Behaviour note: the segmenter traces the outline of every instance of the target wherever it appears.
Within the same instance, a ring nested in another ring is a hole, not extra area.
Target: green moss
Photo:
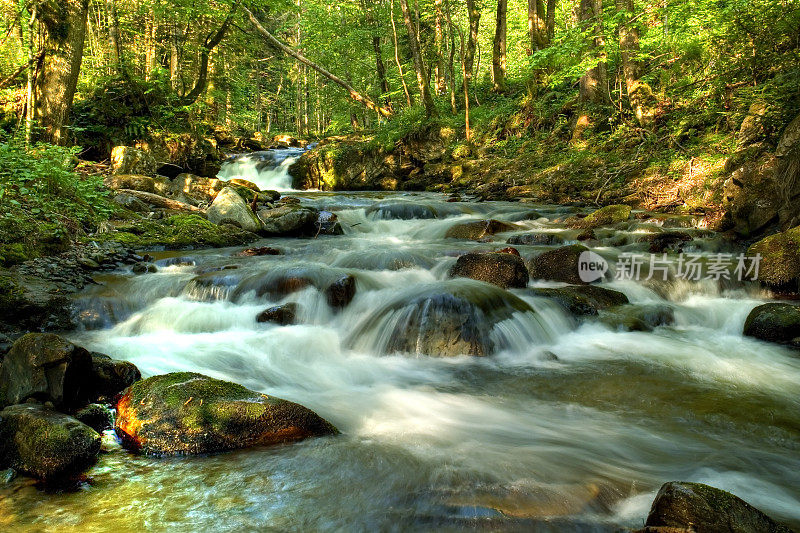
[[[761,240],[751,246],[748,251],[748,255],[754,256],[758,253],[761,257],[759,272],[759,279],[767,284],[779,286],[791,282],[800,278],[800,225],[785,232],[776,234]]]
[[[168,249],[179,249],[189,247],[220,247],[240,245],[255,241],[259,236],[231,225],[215,225],[199,215],[190,215],[175,215],[163,220],[155,220],[139,219],[118,227],[118,231],[91,237],[96,240],[106,240],[118,242],[137,249],[145,249],[162,246]]]
[[[576,225],[585,228],[596,228],[601,226],[610,225],[625,221],[629,219],[631,214],[631,207],[627,205],[609,205],[595,211],[583,219]]]

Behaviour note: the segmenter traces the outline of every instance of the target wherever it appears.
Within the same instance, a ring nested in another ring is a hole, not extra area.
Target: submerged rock
[[[79,421],[100,433],[108,429],[112,429],[114,425],[114,417],[111,409],[104,405],[93,403],[81,409],[75,414],[75,418]]]
[[[747,317],[744,327],[744,335],[775,343],[787,344],[800,347],[800,306],[782,303],[768,303],[755,307]]]
[[[201,454],[254,446],[301,440],[310,437],[338,434],[335,427],[312,411],[300,405],[252,391],[240,385],[211,378],[197,373],[182,372],[151,377],[135,384],[127,390],[117,405],[116,431],[127,448],[150,454],[168,455],[181,454]]]
[[[259,323],[264,323],[269,322],[276,323],[280,325],[290,325],[296,323],[296,315],[298,307],[296,303],[289,303],[271,307],[258,314],[255,320]]]
[[[449,272],[449,277],[465,277],[494,284],[503,288],[523,288],[527,286],[530,277],[523,261],[519,256],[512,253],[496,253],[470,253],[460,256]]]
[[[530,259],[528,263],[528,268],[531,278],[564,282],[572,284],[585,284],[579,274],[579,259],[582,253],[589,250],[584,246],[575,244],[546,251]]]
[[[422,354],[440,357],[464,355],[481,356],[491,355],[504,346],[498,346],[492,335],[493,328],[500,322],[509,318],[516,312],[533,312],[529,305],[514,295],[491,284],[470,280],[460,279],[420,285],[392,296],[353,328],[347,342],[353,349],[384,354],[401,353]]]
[[[445,237],[449,238],[475,240],[479,240],[499,233],[518,230],[522,229],[519,225],[513,224],[493,219],[468,222],[464,222],[453,225],[446,232]]]
[[[217,195],[212,204],[207,211],[208,220],[213,223],[219,225],[228,223],[250,232],[258,232],[262,230],[262,225],[258,217],[254,214],[252,210],[239,193],[230,187],[226,187]]]
[[[258,298],[266,296],[272,299],[282,298],[289,294],[302,290],[308,287],[313,287],[325,293],[330,302],[341,303],[345,305],[353,298],[351,293],[347,299],[348,291],[355,291],[355,280],[344,271],[317,264],[309,264],[305,266],[280,266],[266,272],[262,272],[249,276],[241,281],[233,292],[232,297],[234,302],[252,291]]]
[[[426,219],[437,218],[437,213],[433,208],[427,205],[409,202],[387,202],[374,204],[366,209],[366,214],[375,216],[382,219],[399,219],[403,220],[418,219]]]
[[[701,483],[679,482],[670,482],[664,484],[659,491],[652,506],[646,522],[646,528],[677,528],[670,531],[692,531],[712,533],[791,533],[790,529],[779,524],[763,513],[743,500],[725,491]]]
[[[506,242],[513,245],[547,245],[560,244],[564,242],[564,238],[559,235],[554,233],[538,232],[531,232],[512,236]]]
[[[639,241],[649,243],[648,251],[651,253],[663,253],[668,252],[681,253],[685,244],[692,241],[693,237],[687,233],[676,231],[670,231],[649,235],[643,238]]]
[[[324,291],[327,302],[331,307],[340,309],[345,307],[351,302],[355,295],[356,289],[356,279],[351,275],[345,275],[331,283]]]
[[[641,331],[648,332],[660,326],[673,325],[675,320],[674,311],[670,306],[663,304],[649,304],[647,305],[621,305],[601,312],[601,318],[602,322],[616,329],[626,331]]]
[[[234,255],[240,257],[250,257],[272,255],[282,255],[282,251],[272,247],[267,246],[263,247],[248,248],[239,252]]]
[[[526,291],[531,295],[550,299],[555,301],[571,314],[578,317],[597,315],[601,310],[620,305],[627,304],[629,300],[624,294],[618,291],[592,285],[545,288],[533,288]]]
[[[9,466],[22,473],[44,480],[52,480],[77,474],[90,466],[95,462],[101,446],[100,435],[90,427],[69,416],[38,404],[29,403],[21,405],[13,405],[0,412],[0,462]]]

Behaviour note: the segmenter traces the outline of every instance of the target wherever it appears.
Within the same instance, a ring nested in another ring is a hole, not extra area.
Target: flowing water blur
[[[103,455],[79,490],[46,495],[22,478],[0,487],[0,526],[7,531],[386,531],[475,529],[557,531],[605,531],[641,526],[658,487],[668,480],[700,481],[731,491],[780,520],[800,527],[800,358],[786,349],[742,337],[746,313],[761,301],[758,289],[736,284],[606,282],[636,303],[659,303],[673,308],[676,323],[647,332],[622,332],[592,320],[579,324],[550,302],[520,290],[510,290],[533,310],[511,310],[491,331],[502,350],[494,356],[441,358],[407,354],[381,355],[391,314],[369,323],[382,308],[452,284],[481,298],[518,300],[472,280],[444,281],[449,267],[462,252],[503,248],[508,234],[497,235],[492,243],[444,239],[446,229],[458,222],[490,217],[574,239],[576,233],[553,221],[569,208],[496,202],[448,202],[436,194],[295,192],[304,202],[337,213],[346,235],[313,239],[268,239],[261,243],[283,250],[283,256],[235,257],[238,248],[159,254],[159,273],[138,276],[120,271],[80,296],[88,329],[71,334],[75,342],[136,364],[146,376],[180,370],[197,371],[304,404],[335,424],[342,436],[197,458],[149,458],[127,454],[108,432]],[[284,297],[257,296],[247,283],[295,268],[323,281],[348,273],[357,277],[357,292],[352,304],[337,313],[314,286]],[[611,232],[595,250],[610,259],[624,251],[643,250],[636,238],[648,224],[635,222]],[[385,219],[368,207],[388,201],[427,206],[440,218]],[[264,308],[284,302],[300,303],[299,325],[285,326],[257,323],[255,317]],[[691,228],[699,251],[718,251],[726,246],[703,230]],[[265,180],[256,173],[251,181],[276,188],[274,175]],[[517,246],[525,257],[548,246]]]

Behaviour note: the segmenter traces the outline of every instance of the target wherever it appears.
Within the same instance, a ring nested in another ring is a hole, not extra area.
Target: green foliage
[[[108,218],[115,211],[102,187],[102,179],[97,176],[83,176],[75,172],[77,148],[66,148],[43,144],[26,147],[19,139],[11,138],[0,143],[0,264],[11,264],[42,255],[63,250],[75,235],[95,227],[99,222]]]

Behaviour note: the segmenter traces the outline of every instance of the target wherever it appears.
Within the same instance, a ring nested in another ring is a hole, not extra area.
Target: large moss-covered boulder
[[[225,182],[215,178],[207,178],[188,173],[181,173],[172,180],[172,188],[176,198],[192,205],[197,205],[203,203],[207,204],[213,202],[219,193],[225,186]]]
[[[778,287],[789,285],[795,286],[800,278],[800,225],[787,231],[767,237],[753,244],[748,250],[748,256],[755,257],[757,254],[761,256],[758,279],[768,285]]]
[[[252,232],[259,232],[262,228],[261,222],[247,203],[237,191],[230,187],[225,187],[216,197],[207,211],[207,216],[209,221],[217,225],[224,224],[232,224],[244,230]]]
[[[259,211],[258,216],[262,224],[262,232],[268,235],[281,236],[312,236],[316,235],[319,229],[317,222],[319,217],[319,212],[313,208],[301,206],[297,204],[291,204],[269,209],[263,209]]]
[[[528,294],[553,300],[574,316],[580,317],[597,315],[599,311],[628,303],[628,298],[621,292],[601,287],[590,285],[540,288],[529,289]]]
[[[668,482],[661,487],[654,501],[646,522],[646,528],[676,528],[670,531],[694,531],[706,533],[791,533],[790,529],[777,523],[762,512],[736,496],[727,492],[701,483],[679,482]]]
[[[30,403],[10,406],[0,412],[0,464],[5,464],[22,473],[44,480],[54,480],[80,473],[95,462],[101,447],[100,435],[90,427],[69,416],[38,404]]]
[[[611,225],[626,221],[631,217],[631,207],[626,205],[609,205],[595,211],[584,218],[572,221],[571,226],[578,228],[590,229]]]
[[[125,391],[117,406],[116,431],[128,449],[157,455],[199,454],[300,440],[310,437],[337,434],[336,428],[312,411],[298,404],[252,391],[240,385],[215,379],[197,373],[181,372],[155,376],[138,382]]]
[[[0,407],[24,402],[30,398],[42,401],[50,401],[58,407],[75,407],[87,398],[92,368],[92,360],[88,351],[54,334],[30,333],[17,340],[5,358],[0,369]]]
[[[577,245],[569,245],[546,251],[530,259],[528,263],[528,267],[530,278],[564,282],[572,284],[585,284],[586,282],[581,279],[579,271],[579,260],[582,253],[589,250],[585,246]]]
[[[510,253],[469,253],[459,257],[449,272],[449,277],[464,277],[486,282],[505,288],[523,288],[527,286],[529,279],[528,272],[523,260],[517,255]]]
[[[149,176],[133,174],[116,174],[105,177],[103,182],[105,187],[114,190],[123,189],[139,191],[150,193],[157,193],[164,190],[165,186],[164,184],[166,180],[163,178],[158,179]]]
[[[117,146],[112,149],[111,156],[112,173],[117,174],[129,174],[150,175],[154,174],[158,165],[152,155],[142,150],[133,147],[125,146]]]
[[[623,331],[643,331],[648,332],[660,326],[666,326],[674,324],[675,319],[673,307],[663,304],[631,304],[622,305],[605,310],[600,313],[601,321],[612,328]]]
[[[468,222],[463,222],[455,224],[448,229],[444,237],[448,238],[474,240],[479,240],[487,238],[499,233],[511,231],[517,231],[523,228],[517,225],[493,219]]]
[[[780,303],[768,303],[755,307],[747,317],[744,327],[744,335],[775,343],[788,344],[800,347],[800,307],[795,305]]]

